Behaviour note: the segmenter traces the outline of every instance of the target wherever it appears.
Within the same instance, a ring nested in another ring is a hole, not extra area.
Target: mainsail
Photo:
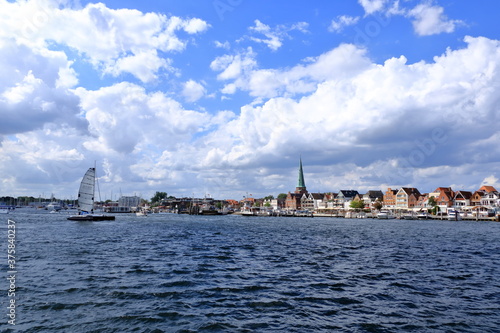
[[[89,168],[82,180],[79,191],[78,196],[78,200],[79,210],[84,213],[93,213],[94,198],[95,188],[95,168]]]

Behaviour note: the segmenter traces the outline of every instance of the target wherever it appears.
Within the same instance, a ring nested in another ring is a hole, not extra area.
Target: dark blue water
[[[19,210],[9,216],[17,222],[17,248],[19,256],[17,279],[17,319],[14,331],[37,332],[500,332],[500,223],[482,222],[345,220],[326,218],[248,218],[237,216],[196,216],[158,215],[145,218],[118,215],[116,221],[90,222],[67,221],[64,214],[28,214]],[[2,215],[2,251],[6,252],[6,217]],[[5,309],[0,329],[5,332],[11,330]],[[2,308],[6,309],[7,297],[4,292]],[[5,275],[8,269],[4,259],[2,265]]]

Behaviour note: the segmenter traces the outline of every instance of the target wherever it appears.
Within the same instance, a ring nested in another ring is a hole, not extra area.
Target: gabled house
[[[320,206],[321,206],[320,208],[326,209],[330,209],[334,207],[335,200],[337,196],[337,193],[325,193],[321,204]]]
[[[433,196],[438,206],[440,207],[441,211],[446,211],[446,209],[453,206],[454,202],[454,193],[451,187],[438,187],[434,192],[430,193],[429,192],[429,196]]]
[[[396,197],[396,208],[399,209],[406,209],[413,208],[416,206],[418,199],[421,195],[417,188],[407,188],[403,187],[397,192]]]
[[[483,197],[486,193],[485,191],[480,191],[478,190],[473,193],[470,200],[470,205],[473,206],[479,206],[481,205],[481,201]]]
[[[359,193],[357,191],[353,190],[340,190],[335,200],[335,206],[339,208],[349,209],[350,208],[350,204]]]
[[[393,190],[390,188],[388,188],[384,195],[383,200],[383,204],[385,208],[395,208],[396,206],[396,195],[398,192],[398,190]]]
[[[301,198],[301,210],[317,211],[320,207],[322,202],[323,202],[324,194],[320,193],[304,193]]]
[[[415,208],[419,208],[423,210],[433,208],[429,205],[428,200],[429,202],[429,194],[427,193],[423,194],[421,194],[417,201],[415,205]]]
[[[378,190],[371,190],[362,196],[362,198],[365,203],[365,207],[369,208],[373,208],[374,203],[377,201],[383,203],[384,195],[382,191]]]
[[[456,191],[453,200],[453,206],[459,208],[461,208],[471,206],[471,201],[473,194],[472,192],[468,191]]]
[[[500,196],[499,192],[495,191],[491,191],[489,192],[484,194],[481,200],[481,205],[484,206],[494,207],[498,206],[498,205],[500,201]]]

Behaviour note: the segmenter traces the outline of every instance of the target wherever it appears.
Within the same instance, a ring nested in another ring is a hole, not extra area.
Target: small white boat
[[[422,220],[430,219],[429,218],[429,214],[426,212],[421,212],[417,215],[417,219]]]
[[[449,210],[448,213],[448,220],[451,221],[457,221],[462,220],[462,217],[460,215],[458,211],[454,210]]]
[[[146,210],[141,210],[137,212],[136,211],[136,216],[146,217],[148,214]]]
[[[377,215],[377,218],[380,219],[392,219],[393,217],[391,212],[386,210],[384,210],[380,211]]]

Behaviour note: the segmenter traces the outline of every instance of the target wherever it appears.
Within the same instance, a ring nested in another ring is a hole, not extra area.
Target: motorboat
[[[382,210],[377,214],[377,218],[380,219],[392,219],[393,217],[392,213],[390,211],[386,210]]]
[[[459,212],[455,210],[449,210],[448,213],[448,220],[451,221],[457,221],[462,220],[462,218]]]

